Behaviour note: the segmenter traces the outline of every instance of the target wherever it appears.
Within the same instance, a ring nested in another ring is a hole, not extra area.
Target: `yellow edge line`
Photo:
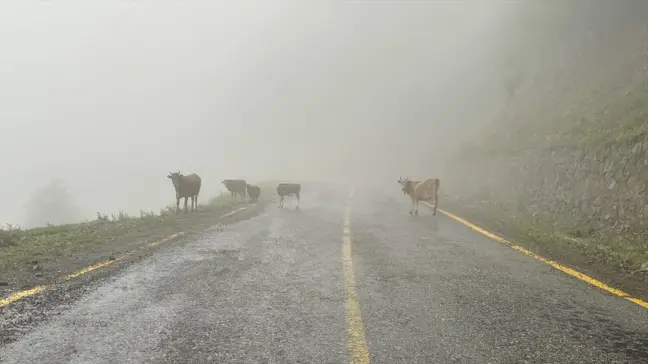
[[[20,291],[13,294],[6,298],[0,300],[0,307],[4,307],[14,302],[26,297],[34,295],[50,287],[46,285],[40,285],[29,289]]]
[[[346,311],[348,343],[348,362],[352,364],[369,364],[370,360],[368,348],[365,337],[364,328],[359,305],[358,294],[356,288],[352,257],[350,230],[350,208],[347,208],[344,221],[343,240],[342,248],[343,256],[344,286],[346,301]]]
[[[220,218],[223,218],[231,216],[238,212],[246,209],[250,207],[250,205],[247,205],[232,211],[221,216]]]
[[[154,242],[147,244],[147,246],[152,247],[159,245],[181,236],[184,235],[184,232],[178,232]]]
[[[471,223],[464,219],[441,209],[437,209],[445,215],[463,224],[480,233],[513,249],[523,253],[553,267],[554,268],[589,284],[599,288],[619,297],[623,298],[647,309],[648,309],[648,302],[642,300],[631,296],[627,293],[621,290],[609,286],[604,283],[593,278],[587,275],[565,266],[557,262],[538,255],[524,248],[514,244],[507,240],[487,231],[480,227]],[[432,207],[429,203],[423,202],[428,206]]]
[[[7,297],[0,300],[0,308],[27,297],[32,296],[48,289],[52,288],[54,284],[48,285],[41,285],[33,287],[29,289],[19,291],[12,294]],[[59,282],[68,281],[72,279],[80,277],[88,273],[103,267],[105,267],[123,259],[134,252],[128,252],[114,259],[99,262],[63,277],[58,280]],[[162,244],[185,234],[183,232],[179,232],[150,243],[146,245],[149,247],[153,247]],[[230,216],[240,211],[247,209],[250,206],[245,206],[243,207],[222,215],[221,218]]]
[[[60,278],[57,282],[62,282],[77,278],[95,270],[111,265],[133,254],[133,252],[128,252],[114,259],[102,261]],[[48,285],[41,285],[28,289],[16,292],[3,299],[0,299],[0,307],[5,307],[12,303],[27,297],[32,296],[49,289],[53,287],[56,283]],[[179,232],[148,244],[147,246],[152,247],[169,241],[184,234],[183,232]]]

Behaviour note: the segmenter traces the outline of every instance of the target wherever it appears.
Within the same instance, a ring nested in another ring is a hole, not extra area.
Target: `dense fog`
[[[538,45],[529,44],[525,34],[543,34],[547,50],[560,32],[543,21],[566,18],[558,1],[547,6],[563,16],[544,12],[545,19],[534,23],[527,19],[531,6],[502,1],[401,1],[300,2],[280,1],[106,2],[10,2],[0,14],[0,109],[3,206],[0,221],[23,224],[29,219],[24,209],[31,196],[57,178],[78,206],[78,219],[94,217],[96,212],[155,210],[174,201],[174,190],[166,175],[173,170],[202,176],[201,202],[223,190],[222,178],[244,178],[256,182],[268,179],[295,180],[394,180],[401,175],[416,177],[443,174],[444,159],[465,142],[481,132],[506,102],[511,69],[527,73],[527,58]]]

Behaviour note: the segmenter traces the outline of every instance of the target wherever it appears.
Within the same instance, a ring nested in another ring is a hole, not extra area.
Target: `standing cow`
[[[423,201],[427,202],[432,201],[434,202],[433,209],[433,215],[437,215],[438,195],[438,191],[440,187],[440,180],[436,178],[428,179],[424,181],[413,181],[408,178],[403,179],[402,177],[397,181],[402,187],[403,193],[409,195],[412,201],[412,206],[409,213],[410,214],[418,215],[418,202]]]
[[[286,196],[290,196],[294,195],[297,200],[297,204],[296,209],[300,208],[299,207],[300,199],[300,192],[301,188],[300,184],[288,183],[280,183],[277,187],[277,192],[280,197],[280,201],[278,207],[283,209],[284,197]]]
[[[251,202],[256,203],[260,194],[260,187],[253,185],[248,184],[246,185],[247,189],[247,192]]]
[[[240,196],[243,198],[247,197],[246,196],[246,181],[243,179],[227,179],[222,181],[223,185],[224,184],[228,191],[230,191],[232,196]]]
[[[167,177],[172,181],[176,194],[176,214],[178,213],[179,207],[180,199],[184,197],[184,212],[187,213],[187,199],[191,197],[191,210],[195,211],[197,207],[199,194],[201,186],[201,178],[195,173],[185,176],[179,172],[170,173]]]

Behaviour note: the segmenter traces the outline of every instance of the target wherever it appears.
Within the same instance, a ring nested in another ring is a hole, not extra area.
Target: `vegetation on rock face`
[[[493,154],[511,155],[529,150],[571,148],[601,149],[616,143],[631,143],[648,138],[648,19],[645,15],[648,11],[648,2],[597,3],[575,1],[561,4],[539,3],[521,5],[519,31],[501,35],[509,48],[503,52],[509,77],[501,82],[508,95],[507,101],[498,118],[492,121],[479,138],[465,148],[461,157],[472,157]]]
[[[490,123],[481,136],[465,146],[454,159],[448,174],[445,192],[463,201],[456,206],[471,205],[477,219],[489,219],[507,231],[526,232],[526,241],[535,241],[531,247],[556,253],[552,256],[567,263],[582,264],[570,258],[565,249],[548,249],[552,245],[567,247],[586,256],[586,260],[600,265],[594,271],[614,272],[647,283],[648,247],[645,238],[648,231],[648,44],[648,2],[623,2],[616,5],[576,1],[563,5],[537,2],[532,6],[537,12],[533,15],[544,30],[530,22],[512,47],[522,49],[512,63],[520,70],[514,81],[505,84],[510,95],[498,118]]]

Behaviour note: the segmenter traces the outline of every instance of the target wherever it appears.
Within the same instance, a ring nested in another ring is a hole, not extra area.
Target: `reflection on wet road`
[[[342,363],[346,362],[401,363],[648,363],[648,310],[611,295],[493,241],[444,216],[433,216],[423,208],[418,218],[408,215],[409,202],[396,187],[392,193],[372,188],[356,188],[353,199],[349,199],[350,188],[330,185],[304,186],[300,210],[294,210],[294,201],[287,199],[283,210],[271,204],[262,215],[219,229],[206,230],[200,239],[185,245],[166,248],[91,291],[70,308],[17,341],[0,349],[0,361],[8,363]],[[369,357],[354,355],[365,350],[354,348],[355,321],[349,316],[357,316]],[[352,276],[345,261],[344,236],[347,232]],[[349,309],[350,297],[357,299],[357,313]],[[349,294],[349,279],[352,279],[353,295]],[[351,218],[345,224],[347,209]]]

